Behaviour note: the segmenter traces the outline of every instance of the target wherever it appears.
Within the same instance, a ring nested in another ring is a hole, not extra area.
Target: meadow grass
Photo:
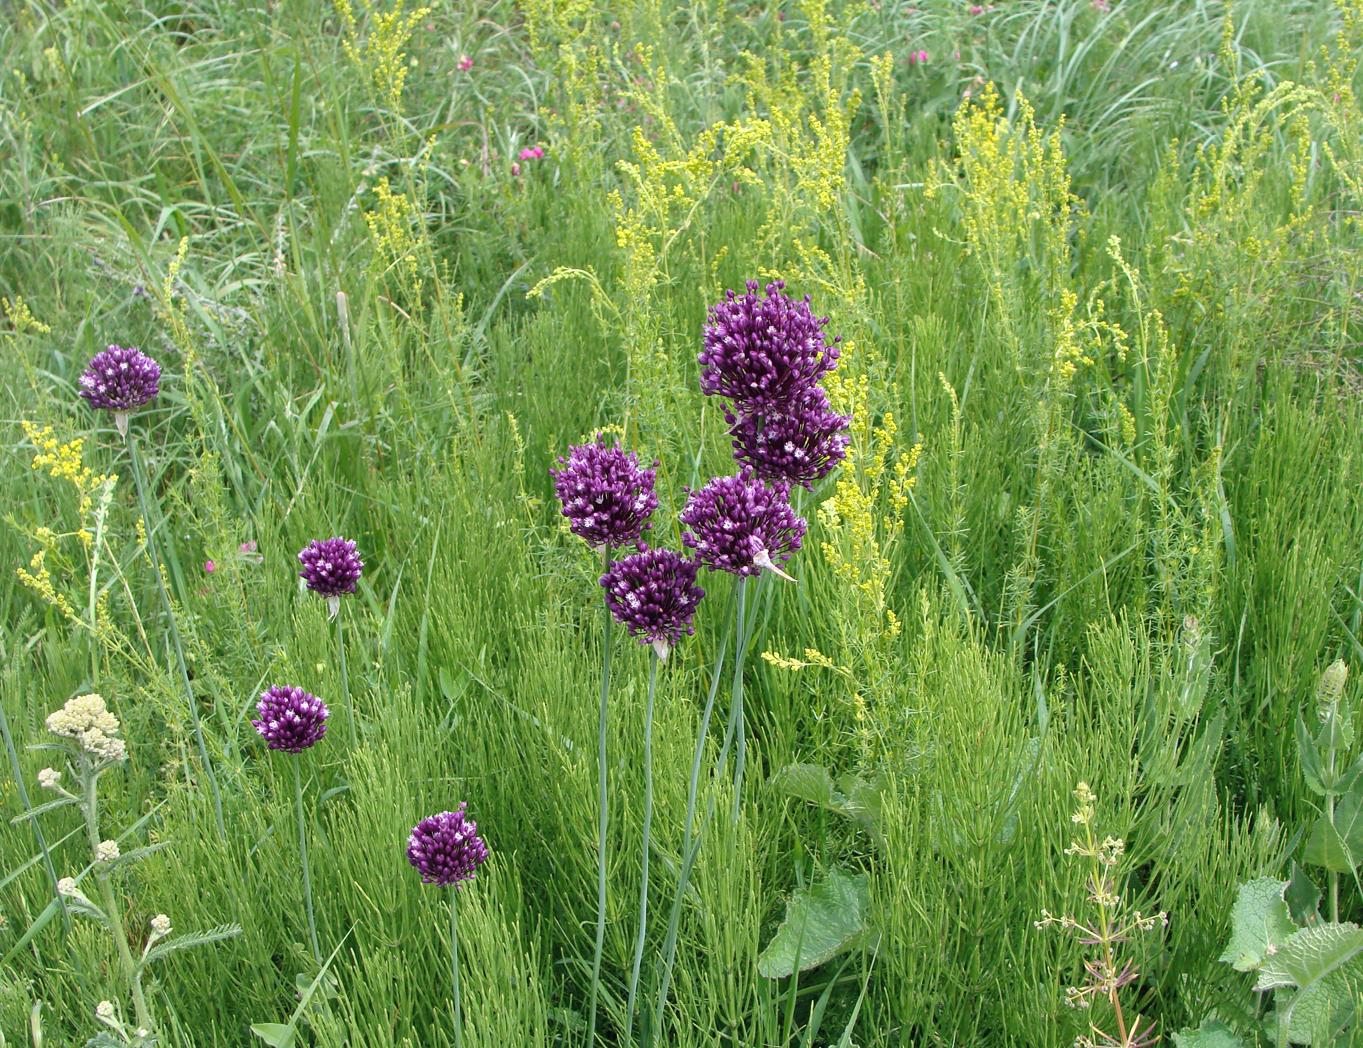
[[[164,844],[116,879],[130,936],[162,912],[183,930],[239,925],[239,935],[165,959],[145,985],[163,1045],[253,1044],[252,1023],[293,1024],[300,1045],[454,1045],[446,894],[421,885],[402,852],[417,819],[467,800],[492,857],[459,898],[462,1045],[579,1045],[586,1041],[596,914],[600,556],[566,532],[547,471],[567,446],[610,426],[659,469],[653,542],[678,548],[685,489],[732,468],[723,412],[698,390],[696,359],[706,307],[748,279],[783,279],[846,339],[829,395],[854,421],[847,463],[796,504],[811,526],[789,584],[760,587],[745,670],[746,769],[741,797],[722,768],[737,587],[710,573],[696,627],[659,673],[653,713],[649,915],[635,1023],[662,1045],[1069,1045],[1102,1016],[1065,1007],[1085,948],[1034,923],[1084,906],[1084,870],[1066,857],[1076,783],[1093,786],[1098,833],[1124,839],[1123,897],[1169,924],[1129,945],[1141,975],[1122,995],[1166,1037],[1212,1015],[1254,1044],[1267,1005],[1246,977],[1219,961],[1239,883],[1287,873],[1321,804],[1302,779],[1294,730],[1329,662],[1363,657],[1363,378],[1359,353],[1363,10],[1347,0],[1092,0],[903,3],[537,0],[417,8],[381,0],[145,4],[13,0],[0,24],[0,408],[8,454],[0,462],[0,698],[26,788],[0,782],[0,1044],[86,1044],[102,999],[129,1010],[108,932],[54,907],[51,876],[76,876],[91,860],[75,813],[21,818],[52,755],[43,719],[74,694],[100,692],[122,723],[130,760],[100,779],[102,818],[124,849]],[[597,1043],[626,1045],[643,826],[648,649],[616,637],[611,688],[607,912]],[[825,963],[779,978],[761,971],[791,901],[843,874],[866,877],[862,932]],[[145,527],[125,441],[75,395],[85,361],[109,343],[140,346],[164,367],[161,396],[132,420],[151,504]],[[269,754],[249,724],[257,695],[270,683],[296,683],[333,704],[332,732],[298,759]],[[366,573],[345,609],[345,663],[323,601],[299,591],[295,555],[310,539],[342,534],[359,541]],[[720,651],[728,646],[697,792],[701,845],[682,897],[668,1001],[653,1029],[669,910],[683,865],[693,747]],[[299,866],[295,771],[301,771],[321,967],[312,956]],[[82,445],[44,464],[29,423]],[[1342,918],[1361,917],[1363,898],[1346,877]]]

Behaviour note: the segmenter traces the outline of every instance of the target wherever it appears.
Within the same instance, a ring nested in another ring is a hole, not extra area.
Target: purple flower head
[[[595,547],[618,547],[637,542],[649,525],[648,519],[657,505],[654,468],[641,468],[637,453],[624,451],[618,442],[609,446],[599,433],[592,443],[570,447],[567,458],[558,459],[562,468],[550,471],[563,514],[569,521],[571,531]]]
[[[257,704],[258,719],[252,720],[252,725],[272,750],[299,753],[315,744],[325,735],[329,710],[323,701],[300,688],[286,685],[274,685],[262,694]]]
[[[476,832],[477,824],[465,816],[466,804],[461,802],[456,812],[445,811],[422,819],[410,833],[406,852],[409,863],[418,870],[424,882],[445,886],[472,879],[477,869],[488,858],[488,848]]]
[[[92,358],[79,380],[79,393],[94,408],[112,411],[121,434],[126,435],[127,413],[150,402],[159,393],[160,365],[136,348],[111,345]]]
[[[740,474],[713,479],[699,491],[692,493],[679,519],[690,529],[683,536],[683,543],[696,550],[701,561],[712,570],[723,570],[742,576],[757,576],[764,568],[790,579],[780,568],[800,547],[807,525],[805,520],[795,514],[788,501],[789,489],[785,484],[767,484],[756,477],[751,469],[745,467]]]
[[[695,584],[700,564],[693,558],[664,549],[646,549],[610,564],[600,583],[605,590],[605,600],[612,615],[643,643],[652,644],[660,659],[664,659],[683,634],[694,634],[692,619],[705,591]]]
[[[839,337],[829,342],[823,330],[830,318],[814,316],[807,296],[797,301],[783,293],[784,283],[779,281],[766,285],[764,298],[757,295],[757,281],[747,281],[747,293],[741,296],[729,289],[724,300],[710,309],[703,334],[704,348],[699,355],[701,389],[704,394],[726,396],[733,400],[741,413],[760,412],[780,406],[837,366]]]
[[[297,555],[302,568],[300,575],[308,589],[327,598],[331,614],[335,615],[339,607],[339,596],[354,592],[364,566],[358,554],[355,541],[340,537],[334,537],[322,540],[314,540]]]
[[[725,417],[730,426],[736,460],[751,467],[759,478],[793,485],[798,484],[810,489],[842,461],[849,438],[846,431],[851,419],[831,411],[825,390],[818,386],[811,386],[799,392],[787,403],[769,411],[737,415],[726,408]]]

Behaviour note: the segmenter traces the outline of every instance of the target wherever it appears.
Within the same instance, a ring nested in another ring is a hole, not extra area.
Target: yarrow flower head
[[[151,933],[156,938],[163,938],[171,933],[172,929],[172,923],[169,917],[165,914],[158,914],[151,919],[150,924]]]
[[[692,493],[679,519],[691,529],[684,533],[682,542],[696,551],[701,561],[712,570],[721,570],[742,576],[757,576],[764,568],[791,579],[780,567],[800,548],[807,526],[805,519],[796,515],[789,504],[789,488],[783,484],[768,484],[757,478],[751,469],[745,468],[740,474],[713,479],[700,490]]]
[[[161,370],[156,362],[136,348],[111,345],[92,358],[79,380],[79,393],[93,408],[112,411],[120,434],[126,436],[128,413],[146,404],[158,395]]]
[[[695,584],[700,564],[693,558],[666,549],[647,549],[612,563],[599,580],[605,591],[605,600],[612,615],[643,643],[651,644],[660,659],[664,659],[684,634],[694,634],[692,619],[705,591]]]
[[[839,337],[829,341],[823,332],[830,318],[814,316],[807,296],[797,301],[784,294],[781,280],[767,285],[764,298],[757,295],[758,282],[749,280],[744,296],[727,290],[725,300],[710,308],[703,335],[704,349],[699,355],[702,393],[730,397],[741,414],[775,409],[837,367]]]
[[[334,617],[339,609],[339,600],[342,595],[355,592],[364,567],[355,542],[338,536],[309,543],[297,556],[302,567],[300,575],[309,590],[327,598],[330,615]]]
[[[298,687],[276,684],[262,694],[257,704],[258,719],[252,720],[252,725],[272,750],[299,753],[317,743],[325,734],[330,710],[322,700]]]
[[[58,789],[62,773],[49,767],[39,771],[38,776],[38,782],[43,788],[52,789]]]
[[[95,849],[95,855],[96,861],[106,863],[111,862],[119,858],[121,853],[118,843],[114,840],[109,839],[99,842]]]
[[[406,853],[409,862],[420,874],[425,883],[447,886],[471,879],[488,856],[486,844],[477,834],[477,824],[465,816],[466,804],[461,802],[456,812],[444,811],[420,820],[409,836]]]
[[[658,503],[654,488],[656,468],[643,468],[636,453],[624,451],[618,441],[609,445],[599,433],[593,442],[570,447],[567,458],[559,457],[560,469],[550,470],[557,496],[562,505],[562,515],[568,519],[571,531],[594,547],[611,548],[636,543],[649,525],[648,520]]]
[[[789,401],[769,411],[736,415],[726,408],[725,417],[730,426],[735,457],[740,463],[751,467],[759,478],[808,488],[832,471],[844,459],[849,438],[847,431],[851,418],[833,412],[823,387],[811,386],[799,392]]]
[[[123,740],[115,737],[120,730],[118,719],[108,709],[102,696],[92,693],[74,697],[47,718],[46,725],[49,731],[59,736],[71,739],[87,754],[100,760],[121,761],[126,757],[126,746]]]

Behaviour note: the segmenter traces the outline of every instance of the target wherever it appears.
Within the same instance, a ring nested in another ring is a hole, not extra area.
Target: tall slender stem
[[[651,1031],[655,1035],[661,1028],[674,964],[682,903],[690,880],[690,875],[699,852],[700,836],[695,826],[696,807],[700,774],[709,727],[717,697],[727,645],[732,631],[721,645],[712,674],[707,699],[699,724],[688,786],[687,804],[682,849],[682,860],[663,945],[663,967]],[[707,820],[712,808],[707,806]]]
[[[451,955],[452,993],[454,1015],[454,1040],[455,1048],[462,1048],[462,1018],[459,975],[458,950],[458,927],[457,910],[458,884],[450,886],[450,933]]]
[[[346,648],[343,630],[343,613],[338,611],[336,617],[336,634],[343,701],[346,707],[350,746],[354,750],[357,740],[357,732],[355,714],[349,686],[346,656]]]
[[[100,890],[100,900],[107,918],[109,931],[114,940],[125,981],[133,998],[136,1019],[139,1027],[149,1032],[153,1031],[153,1025],[124,927],[120,905],[113,892],[111,880],[105,864],[95,857],[94,874]],[[97,772],[83,755],[80,759],[84,790],[83,811],[87,837],[92,856],[97,856],[101,840],[98,823]]]
[[[22,769],[3,705],[0,705],[0,731],[11,767],[19,798],[25,814],[31,812],[32,804],[23,777]],[[70,919],[65,900],[56,887],[58,880],[51,857],[50,849],[37,818],[28,818],[29,823],[42,856],[54,896],[57,900],[62,918],[64,932],[70,930]]]
[[[731,692],[731,707],[729,737],[736,740],[735,772],[731,819],[735,824],[738,820],[741,808],[741,794],[746,752],[746,732],[743,702],[744,698],[744,686],[743,673],[746,653],[749,645],[753,614],[749,614],[746,609],[748,582],[747,576],[739,579],[737,600],[737,629],[738,635]],[[725,750],[721,754],[721,765],[725,759],[729,739],[726,737]]]
[[[315,919],[307,842],[306,823],[303,801],[303,792],[301,771],[298,764],[301,758],[295,757],[289,761],[293,766],[293,773],[295,789],[295,805],[298,828],[299,845],[306,916],[310,943],[315,962],[320,969],[322,961]]]
[[[161,566],[155,543],[155,525],[150,516],[145,481],[134,433],[130,426],[127,435],[127,444],[146,538],[147,548],[172,640],[179,671],[189,708],[196,744],[213,797],[216,827],[220,837],[225,840],[226,834],[223,816],[221,795],[204,740],[200,717],[187,671],[182,642],[172,604],[161,571]]]
[[[613,638],[612,621],[609,609],[603,600],[603,649],[598,728],[598,816],[597,839],[598,858],[597,875],[597,918],[590,990],[588,1047],[594,1048],[596,1041],[597,1008],[604,943],[607,897],[607,863],[606,850],[608,826],[608,801],[607,750],[608,706],[610,683],[610,664]],[[608,547],[603,553],[603,568],[608,568],[612,551]]]
[[[644,730],[644,804],[641,861],[641,884],[639,902],[639,922],[627,999],[627,1042],[632,1041],[636,997],[646,937],[647,921],[653,788],[652,739],[656,684],[660,660],[655,654],[650,656],[650,664]]]

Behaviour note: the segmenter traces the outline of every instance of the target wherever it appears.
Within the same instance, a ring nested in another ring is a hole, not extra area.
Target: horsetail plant
[[[115,948],[124,992],[133,1003],[134,1025],[124,1024],[113,1001],[101,1001],[95,1016],[119,1045],[152,1045],[157,1028],[143,986],[143,976],[149,965],[174,951],[225,939],[241,932],[237,925],[224,925],[202,932],[171,938],[171,921],[164,913],[153,916],[139,956],[134,957],[124,920],[126,903],[114,894],[115,878],[131,864],[167,846],[164,842],[124,852],[116,838],[104,836],[100,818],[98,786],[101,775],[127,760],[127,746],[120,736],[121,726],[101,695],[93,693],[76,696],[46,719],[47,730],[59,738],[74,789],[65,788],[63,771],[46,767],[38,775],[39,784],[57,797],[19,818],[32,818],[42,813],[73,806],[81,812],[92,862],[80,876],[60,878],[57,889],[70,913],[93,920],[107,931]],[[97,894],[93,900],[80,886],[79,880],[92,872]]]
[[[147,405],[159,394],[161,369],[157,362],[136,348],[110,345],[92,358],[79,380],[80,394],[94,409],[112,412],[117,431],[126,442],[137,494],[146,544],[176,658],[177,666],[188,704],[196,745],[213,798],[216,829],[221,837],[225,835],[221,793],[206,745],[196,699],[191,685],[177,619],[162,570],[155,539],[156,522],[152,521],[146,481],[134,431],[128,423],[131,412]]]
[[[329,710],[323,701],[300,688],[286,685],[275,685],[263,692],[257,704],[258,718],[252,721],[252,725],[271,750],[299,755],[322,739],[326,733]],[[321,968],[322,961],[313,902],[301,773],[299,761],[291,761],[293,772],[295,803],[305,907],[310,946],[315,963]]]
[[[409,862],[419,873],[423,882],[449,888],[451,969],[454,1018],[454,1045],[458,1048],[462,1045],[462,1017],[459,981],[457,896],[462,882],[471,881],[479,868],[488,858],[488,848],[477,832],[477,823],[466,817],[466,803],[462,801],[454,812],[444,811],[421,820],[413,829],[408,839],[406,854]]]
[[[639,543],[658,502],[654,487],[657,467],[643,468],[635,452],[625,452],[618,441],[610,445],[599,432],[591,442],[570,447],[567,457],[559,457],[559,469],[550,469],[561,510],[572,532],[602,554],[603,568],[609,568],[615,548]],[[597,911],[590,991],[588,1043],[594,1045],[607,905],[608,762],[607,741],[611,658],[613,641],[608,593],[603,609],[602,664],[598,727]]]

